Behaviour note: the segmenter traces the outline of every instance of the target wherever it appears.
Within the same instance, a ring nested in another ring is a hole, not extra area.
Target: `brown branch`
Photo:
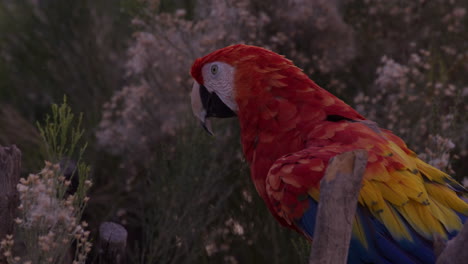
[[[100,235],[99,238],[101,261],[98,263],[126,264],[126,247],[127,233],[126,229],[122,226],[118,224],[111,222],[104,222],[99,226],[99,231]]]
[[[19,198],[16,187],[19,181],[21,165],[21,151],[14,145],[10,147],[4,147],[0,146],[0,240],[4,239],[7,234],[13,234],[14,220],[16,214],[16,210],[18,206]],[[3,255],[0,255],[0,262],[1,264]]]
[[[324,177],[320,183],[320,202],[319,202],[313,241],[309,260],[309,264],[343,264],[347,262],[348,252],[359,192],[361,188],[363,176],[367,162],[367,152],[364,150],[357,150],[341,154],[331,159]]]
[[[468,245],[468,220],[458,235],[454,238],[446,243],[445,249],[442,252],[438,258],[436,264],[466,264],[468,261],[468,251],[465,246]]]

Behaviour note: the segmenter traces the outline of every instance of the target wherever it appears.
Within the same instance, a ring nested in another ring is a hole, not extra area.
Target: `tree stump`
[[[19,198],[16,186],[19,182],[21,165],[21,152],[14,144],[10,147],[4,147],[0,146],[0,240],[4,239],[7,234],[13,234],[14,220],[19,202]],[[0,255],[0,264],[2,261],[3,255]]]
[[[100,225],[99,230],[100,234],[99,239],[100,255],[101,263],[126,264],[126,247],[127,233],[126,229],[122,226],[118,224],[111,222],[104,222]]]
[[[357,150],[341,154],[331,159],[324,176],[320,183],[320,194],[317,217],[309,262],[309,264],[343,264],[347,263],[347,259],[352,230],[359,192],[362,185],[362,179],[367,163],[367,152],[364,150]]]

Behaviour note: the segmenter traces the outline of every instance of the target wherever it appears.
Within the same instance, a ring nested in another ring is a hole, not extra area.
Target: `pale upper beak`
[[[204,109],[200,93],[200,85],[196,82],[194,82],[191,94],[191,100],[192,110],[195,116],[200,120],[201,124],[206,131],[211,135],[213,136],[214,135],[212,131],[211,120],[207,119],[207,111]]]
[[[214,117],[223,118],[236,116],[236,113],[223,102],[218,96],[215,92],[209,92],[204,86],[194,82],[191,94],[191,101],[192,109],[194,114],[200,121],[203,127],[210,135],[214,135],[212,131],[211,123],[208,117]]]

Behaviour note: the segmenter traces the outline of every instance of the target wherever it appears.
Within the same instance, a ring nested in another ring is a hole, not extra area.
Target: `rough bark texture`
[[[446,246],[446,241],[439,235],[435,235],[433,238],[434,244],[433,242],[433,247],[434,253],[437,259],[441,255],[444,250]]]
[[[317,217],[309,264],[343,264],[347,262],[348,251],[351,237],[352,227],[356,210],[359,192],[361,188],[363,176],[367,162],[367,152],[364,150],[356,150],[341,154],[331,159],[328,167],[323,178],[320,183],[320,201],[318,207]]]
[[[467,221],[459,234],[454,238],[446,243],[446,247],[439,256],[437,260],[436,264],[464,264],[468,263],[468,252],[467,248],[468,242],[468,221]]]
[[[100,238],[100,247],[101,263],[126,264],[126,247],[127,233],[126,229],[122,226],[118,224],[110,222],[104,222],[99,226]]]
[[[4,147],[0,146],[0,240],[4,239],[7,234],[12,234],[13,232],[14,220],[19,198],[16,187],[19,181],[21,164],[21,152],[14,144],[10,147]],[[0,264],[3,260],[3,255],[0,255]]]

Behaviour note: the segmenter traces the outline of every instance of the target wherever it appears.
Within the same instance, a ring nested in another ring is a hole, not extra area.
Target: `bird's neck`
[[[285,79],[284,83],[293,83],[283,87],[270,86],[261,90],[257,95],[241,97],[236,100],[239,107],[238,115],[240,123],[243,149],[246,159],[251,165],[258,161],[260,156],[267,156],[272,160],[270,164],[283,155],[301,150],[307,146],[307,141],[313,140],[309,135],[315,126],[322,122],[329,121],[352,120],[363,120],[366,119],[341,100],[320,87],[309,79],[296,79],[290,81]]]
[[[327,120],[326,118],[365,119],[344,102],[320,87],[311,80],[299,69],[288,64],[284,64],[277,69],[271,68],[262,70],[254,67],[249,68],[248,74],[241,71],[237,72],[235,84],[236,88],[236,102],[239,108],[238,115],[240,122],[242,142],[244,154],[251,167],[251,175],[261,196],[265,196],[265,179],[272,164],[281,156],[301,150],[307,146],[309,138],[308,133],[318,124]],[[255,70],[260,71],[256,75],[251,72]]]
[[[266,198],[265,180],[269,169],[277,159],[289,153],[297,152],[305,147],[304,134],[299,124],[302,120],[296,109],[292,102],[281,99],[278,107],[282,109],[275,115],[272,109],[267,109],[268,102],[265,103],[265,107],[259,106],[259,102],[255,100],[245,105],[248,110],[239,112],[239,116],[241,131],[241,137],[244,155],[250,166],[251,172],[251,176],[257,190],[262,198]],[[279,100],[277,98],[271,100]]]

